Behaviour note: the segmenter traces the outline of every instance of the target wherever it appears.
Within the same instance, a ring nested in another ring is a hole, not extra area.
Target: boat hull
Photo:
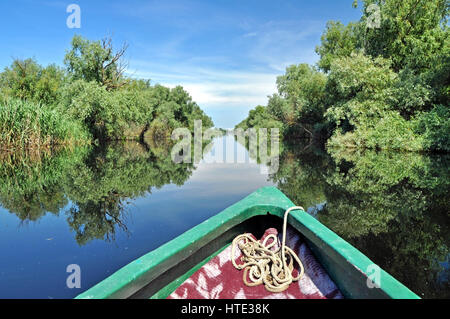
[[[280,227],[284,212],[295,204],[275,187],[266,187],[258,190],[247,197],[157,249],[135,260],[92,288],[78,296],[79,299],[165,298],[195,271],[230,244],[237,235],[247,232],[259,234],[269,227]],[[369,299],[418,299],[419,297],[385,271],[380,268],[358,250],[304,211],[294,211],[289,215],[288,223],[302,235],[315,256],[346,298]],[[373,275],[377,276],[379,286],[374,286],[371,279]]]

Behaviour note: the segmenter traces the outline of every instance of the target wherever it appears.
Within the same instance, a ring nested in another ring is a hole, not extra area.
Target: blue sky
[[[0,23],[1,33],[0,68],[2,69],[11,63],[12,59],[34,57],[41,64],[57,63],[61,65],[73,34],[80,34],[92,40],[111,35],[117,47],[126,42],[129,46],[126,56],[129,65],[127,73],[134,77],[151,79],[153,83],[158,83],[170,86],[182,85],[199,105],[212,117],[218,127],[232,127],[246,117],[249,110],[259,104],[266,104],[268,95],[276,92],[276,76],[283,74],[287,65],[302,63],[316,64],[318,57],[314,51],[328,20],[339,20],[345,23],[359,19],[361,10],[352,8],[352,0],[307,0],[285,1],[246,0],[172,1],[107,1],[99,0],[81,1],[21,0],[10,1],[2,0],[0,4]],[[67,6],[73,3],[81,7],[81,29],[70,29],[66,26]]]

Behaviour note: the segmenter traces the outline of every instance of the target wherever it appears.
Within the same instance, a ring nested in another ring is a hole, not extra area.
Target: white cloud
[[[135,77],[152,79],[152,83],[158,83],[171,87],[182,85],[202,108],[210,108],[220,109],[235,108],[230,112],[241,112],[238,108],[245,109],[267,104],[267,96],[276,92],[276,77],[284,73],[287,66],[300,63],[307,63],[314,64],[318,58],[314,51],[315,45],[314,41],[320,38],[323,23],[318,21],[271,21],[262,23],[252,22],[245,23],[241,22],[239,28],[226,40],[227,46],[203,55],[184,50],[184,45],[193,43],[205,28],[196,29],[191,25],[183,34],[170,37],[164,41],[150,44],[143,42],[142,47],[144,52],[149,55],[148,60],[143,60],[141,50],[140,59],[130,61],[129,74]],[[230,55],[228,48],[235,48]],[[154,8],[148,8],[145,10],[157,10]]]
[[[190,66],[167,67],[135,60],[131,65],[138,66],[139,71],[128,70],[128,74],[140,78],[147,78],[151,79],[152,83],[157,83],[171,87],[178,85],[183,86],[190,94],[197,103],[202,106],[211,107],[219,106],[224,107],[254,106],[267,103],[267,96],[276,92],[276,77],[279,75],[275,73],[269,73],[219,70]]]
[[[249,37],[254,37],[258,35],[256,32],[250,32],[243,35],[244,38]]]
[[[243,106],[241,105],[255,106],[259,104],[266,104],[268,95],[275,93],[276,89],[275,81],[274,77],[271,76],[266,78],[266,82],[240,83],[233,84],[221,83],[196,83],[184,85],[185,89],[190,93],[194,100],[201,104],[208,106]]]
[[[313,43],[319,40],[323,27],[323,21],[312,21],[304,22],[298,21],[276,22],[272,21],[261,25],[254,26],[247,34],[254,34],[254,36],[247,39],[246,41],[252,41],[248,54],[251,59],[267,65],[275,70],[284,72],[285,68],[292,64],[304,63],[315,64],[319,58],[315,52],[315,45],[319,43]]]

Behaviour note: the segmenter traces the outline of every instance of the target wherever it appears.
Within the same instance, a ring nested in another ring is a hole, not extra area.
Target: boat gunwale
[[[210,242],[219,235],[253,217],[270,214],[282,218],[286,210],[294,205],[291,200],[275,187],[265,187],[259,189],[245,198],[158,248],[133,261],[85,292],[75,298],[80,299],[106,299],[129,298],[167,270],[181,262]],[[368,272],[376,266],[371,260],[316,219],[304,211],[292,211],[287,221],[304,236],[313,252],[338,286],[346,298],[363,298],[368,297],[379,298],[418,299],[419,297],[385,271],[378,267],[380,288],[371,288],[366,284],[373,274]],[[364,279],[364,286],[357,282],[358,287],[353,288],[354,283],[346,283],[338,277],[343,273],[360,281]],[[323,253],[324,248],[328,254]]]

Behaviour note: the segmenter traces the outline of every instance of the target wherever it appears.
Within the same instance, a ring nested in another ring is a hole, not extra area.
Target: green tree
[[[339,57],[348,56],[357,49],[359,42],[359,25],[356,23],[351,23],[346,26],[340,22],[336,21],[329,21],[326,26],[326,29],[321,38],[321,45],[316,47],[316,53],[320,55],[320,59],[318,63],[319,67],[326,72],[329,72],[332,61]]]
[[[365,30],[359,35],[364,38],[360,41],[366,53],[372,56],[382,56],[392,60],[394,70],[398,71],[406,68],[420,72],[430,68],[436,61],[436,56],[440,56],[444,46],[448,45],[448,28],[447,23],[449,11],[449,5],[447,0],[406,0],[402,1],[390,0],[363,0],[363,8],[364,14],[360,21],[361,27]],[[381,18],[379,27],[368,27],[367,22],[370,16],[367,9],[372,5],[377,5],[380,11]]]
[[[10,67],[5,68],[4,72],[0,73],[0,102],[2,99],[4,103],[8,98],[16,98],[35,102],[47,105],[55,105],[59,100],[61,90],[65,83],[65,72],[59,67],[55,65],[50,65],[44,68],[32,59],[21,60],[15,59]]]
[[[37,83],[40,77],[42,67],[36,63],[33,59],[21,60],[15,59],[10,67],[5,68],[0,77],[0,81],[2,89],[2,94],[6,97],[13,97],[26,100],[30,100],[34,98]]]
[[[324,120],[323,115],[325,111],[324,104],[325,92],[325,88],[327,77],[322,73],[318,71],[313,67],[306,64],[294,65],[287,68],[285,75],[278,77],[277,82],[278,94],[286,100],[290,110],[292,109],[293,115],[288,113],[283,122],[289,123],[290,117],[293,116],[295,121],[291,125],[292,127],[296,123],[313,125]],[[272,112],[269,101],[268,112]]]
[[[304,129],[313,138],[320,134],[319,140],[328,140],[327,144],[332,147],[339,147],[406,150],[411,151],[449,151],[450,131],[448,120],[450,60],[449,29],[447,25],[449,6],[447,0],[409,0],[400,2],[395,0],[363,0],[363,16],[359,21],[345,25],[339,22],[328,22],[320,44],[315,51],[321,56],[317,66],[325,73],[318,72],[315,68],[302,64],[288,67],[285,75],[277,79],[278,93],[271,96],[266,109],[260,109],[256,114],[250,113],[248,119],[243,121],[249,127],[259,127],[265,120],[263,110],[282,125],[285,139],[298,136],[298,128]]]
[[[72,40],[72,48],[67,51],[64,62],[68,70],[75,80],[83,79],[88,82],[94,81],[105,87],[109,90],[123,86],[125,83],[123,76],[126,66],[123,57],[127,49],[127,45],[123,45],[116,53],[114,50],[111,38],[106,38],[99,41],[91,41],[80,36],[76,35]]]
[[[276,118],[268,112],[267,107],[259,105],[254,109],[249,111],[249,116],[236,126],[236,128],[240,128],[246,130],[250,128],[282,128],[283,123]],[[283,101],[285,100],[280,100]]]

